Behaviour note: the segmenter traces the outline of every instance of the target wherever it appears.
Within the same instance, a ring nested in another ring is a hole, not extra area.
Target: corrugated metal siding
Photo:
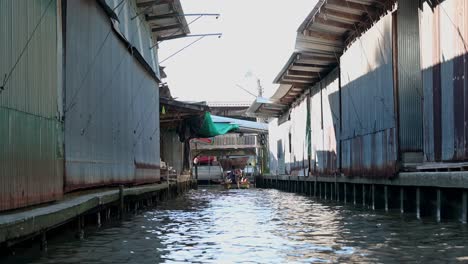
[[[297,106],[292,109],[291,114],[291,136],[292,140],[291,145],[292,145],[291,156],[291,174],[303,176],[307,175],[308,169],[307,144],[306,132],[307,116],[307,100],[304,98]]]
[[[183,169],[184,153],[184,144],[179,141],[179,137],[175,131],[170,130],[161,131],[161,156],[162,160],[168,164],[168,166],[172,167],[176,170],[177,174],[181,173]]]
[[[157,52],[153,52],[158,48],[156,47],[152,48],[153,44],[152,39],[152,33],[145,19],[145,14],[141,14],[141,11],[138,11],[135,0],[125,0],[121,7],[122,9],[117,8],[116,10],[122,10],[116,13],[120,21],[119,26],[120,31],[130,43],[137,48],[140,53],[151,67],[155,73],[159,76],[159,65],[157,62]],[[122,0],[106,0],[106,3],[115,9]]]
[[[159,180],[159,90],[156,82],[131,55],[123,44],[111,30],[109,19],[102,9],[93,1],[67,1],[67,17],[66,26],[67,34],[66,47],[66,93],[65,114],[66,172],[65,185],[67,191],[79,188],[118,183],[132,183],[153,182]],[[121,12],[118,7],[116,13]]]
[[[399,147],[401,152],[422,152],[423,148],[422,109],[423,98],[421,74],[420,69],[420,59],[419,20],[418,16],[419,4],[419,0],[407,0],[398,2],[397,17],[397,30],[398,60],[397,68],[398,72],[399,127]]]
[[[424,3],[420,18],[420,34],[421,56],[422,77],[424,97],[423,111],[424,121],[424,151],[425,161],[431,161],[440,160],[441,156],[440,151],[440,146],[434,146],[441,143],[440,98],[440,67],[439,63],[440,53],[440,45],[439,41],[440,37],[440,33],[438,25],[438,10],[434,14],[428,4]],[[434,114],[436,106],[438,115]],[[438,131],[435,133],[436,127]],[[433,143],[437,140],[437,144]],[[435,153],[437,149],[437,155]]]
[[[324,161],[323,154],[322,150],[324,149],[323,140],[323,133],[322,106],[321,85],[320,83],[311,88],[310,93],[310,104],[311,132],[311,162],[312,166],[311,170],[312,174],[316,175],[322,173],[324,169]]]
[[[420,17],[420,30],[423,37],[421,48],[424,95],[424,130],[425,134],[424,143],[424,149],[426,161],[459,161],[468,159],[468,88],[468,83],[465,77],[468,70],[466,39],[468,39],[468,2],[463,0],[448,0],[438,4],[433,10],[426,2],[423,6]]]
[[[7,210],[57,199],[62,196],[63,176],[63,156],[60,143],[61,126],[56,117],[57,110],[57,8],[55,1],[45,0],[41,1],[0,1],[0,68],[1,82],[18,61],[4,90],[0,95],[0,210]],[[31,42],[27,46],[28,38]],[[20,56],[24,49],[24,55]]]
[[[281,175],[288,174],[291,172],[290,168],[291,154],[289,151],[289,142],[288,135],[290,131],[291,121],[287,121],[278,126],[277,120],[269,122],[269,141],[270,151],[269,155],[270,159],[270,171],[272,174]]]
[[[322,157],[324,161],[322,165],[324,175],[332,175],[338,172],[339,158],[338,160],[339,147],[340,112],[339,78],[339,73],[338,69],[336,69],[329,74],[321,81],[322,85],[322,101],[323,123],[323,141]]]
[[[342,169],[344,174],[350,176],[381,177],[389,177],[396,173],[397,146],[396,141],[396,117],[394,107],[393,74],[392,47],[392,14],[387,14],[353,44],[349,48],[340,59],[341,73],[342,127],[341,141]]]

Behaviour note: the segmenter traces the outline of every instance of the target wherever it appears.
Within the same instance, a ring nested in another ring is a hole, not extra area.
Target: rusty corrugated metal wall
[[[66,43],[65,47],[66,63],[65,139],[66,169],[65,186],[67,190],[119,183],[136,183],[159,181],[159,92],[157,82],[129,52],[127,47],[112,30],[111,23],[108,17],[95,1],[78,0],[80,1],[67,1],[66,14]],[[128,2],[127,0],[114,11],[120,16]],[[129,35],[139,34],[137,30],[132,30]]]
[[[396,30],[397,38],[397,49],[398,51],[396,68],[398,72],[398,96],[399,118],[399,148],[402,154],[406,152],[417,152],[422,153],[423,148],[422,107],[423,98],[421,72],[420,69],[420,55],[419,22],[418,13],[420,0],[404,0],[398,2]],[[402,156],[403,160],[406,157]]]
[[[432,8],[425,2],[420,15],[421,47],[422,71],[423,76],[424,98],[424,146],[425,160],[430,162],[435,161],[459,161],[468,160],[468,82],[465,77],[468,73],[468,49],[467,45],[468,33],[468,2],[463,0],[447,0]]]
[[[0,74],[3,83],[7,75],[7,82],[3,91],[0,91],[0,210],[6,210],[54,200],[62,197],[63,177],[62,127],[59,121],[60,117],[58,106],[60,98],[57,71],[58,56],[57,39],[57,4],[55,0],[36,1],[0,1],[0,48]]]
[[[341,145],[342,171],[345,175],[352,176],[375,177],[390,177],[396,173],[397,150],[396,135],[396,120],[393,84],[392,37],[392,14],[387,14],[350,46],[340,59],[341,75],[342,123]]]

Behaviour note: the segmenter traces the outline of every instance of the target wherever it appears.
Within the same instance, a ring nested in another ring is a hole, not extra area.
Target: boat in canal
[[[250,187],[250,182],[243,182],[236,184],[238,183],[234,183],[226,181],[227,182],[222,183],[225,189],[249,189]]]

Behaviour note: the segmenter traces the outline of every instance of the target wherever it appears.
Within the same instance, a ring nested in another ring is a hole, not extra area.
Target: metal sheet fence
[[[44,1],[0,1],[0,74],[2,81],[7,80],[4,90],[0,92],[0,211],[12,209],[58,199],[62,196],[63,178],[63,156],[61,140],[61,125],[58,121],[57,54],[57,10],[56,1],[42,0]]]
[[[135,183],[159,181],[159,90],[156,82],[130,54],[125,46],[111,30],[109,18],[95,2],[80,0],[67,2],[66,39],[66,93],[65,114],[66,172],[65,183],[66,191],[88,187],[120,183]],[[116,14],[120,11],[117,7]]]

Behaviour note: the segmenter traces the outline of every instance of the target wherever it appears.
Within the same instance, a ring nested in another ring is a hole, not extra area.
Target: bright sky
[[[256,77],[260,79],[265,91],[264,95],[268,97],[274,93],[277,87],[272,82],[294,50],[294,43],[297,28],[316,4],[316,0],[291,0],[287,1],[269,0],[182,0],[182,5],[185,13],[218,13],[222,14],[217,20],[213,17],[203,17],[190,25],[191,34],[216,33],[220,32],[224,35],[220,38],[214,37],[206,37],[160,65],[166,66],[167,79],[172,95],[180,100],[201,101],[251,101],[255,98],[236,86],[237,83],[257,95]],[[184,38],[162,42],[159,47],[159,60],[161,61],[197,38]],[[187,17],[188,23],[197,17]]]

